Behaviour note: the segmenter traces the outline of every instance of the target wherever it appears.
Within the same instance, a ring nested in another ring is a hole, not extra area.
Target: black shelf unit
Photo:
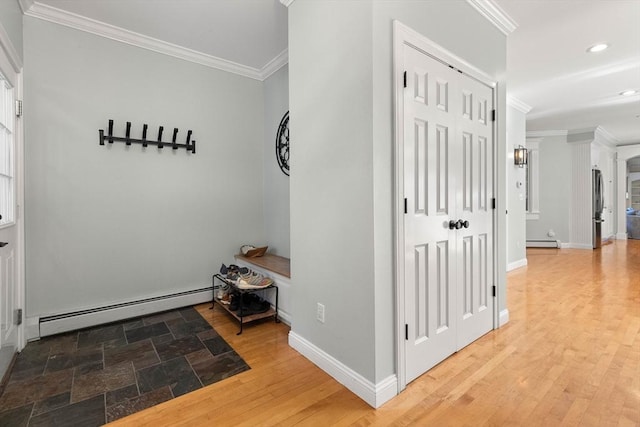
[[[244,324],[273,316],[275,323],[280,323],[278,316],[278,288],[275,283],[265,287],[253,289],[244,289],[238,288],[234,282],[226,278],[220,274],[214,274],[212,277],[212,304],[210,309],[214,308],[216,304],[223,308],[228,313],[238,321],[240,326],[240,330],[236,335],[242,334]],[[251,314],[246,316],[239,315],[235,312],[229,309],[229,305],[223,303],[217,299],[215,294],[216,286],[216,279],[229,286],[230,289],[241,295],[240,302],[239,312],[242,313],[242,295],[248,293],[254,293],[266,290],[275,290],[275,307],[271,307],[266,312],[262,313]]]

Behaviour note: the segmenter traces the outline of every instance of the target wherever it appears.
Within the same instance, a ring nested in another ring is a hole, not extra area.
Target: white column
[[[627,239],[626,221],[626,186],[627,176],[626,172],[627,164],[626,159],[617,159],[617,194],[616,207],[617,205],[616,214],[616,239],[625,240]]]

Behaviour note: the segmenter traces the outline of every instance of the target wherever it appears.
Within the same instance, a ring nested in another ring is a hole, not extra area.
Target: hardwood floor
[[[373,425],[431,425],[435,426],[530,425],[640,426],[640,241],[629,240],[611,243],[596,251],[543,249],[529,250],[527,254],[529,265],[508,274],[508,305],[511,320],[504,327],[488,334],[440,364],[410,384],[404,392],[377,410],[373,409],[287,345],[287,325],[269,323],[247,328],[241,336],[236,336],[237,327],[223,311],[210,312],[207,305],[198,306],[199,310],[253,369],[246,372],[115,422],[113,426],[237,425],[241,426],[300,425],[322,426]]]

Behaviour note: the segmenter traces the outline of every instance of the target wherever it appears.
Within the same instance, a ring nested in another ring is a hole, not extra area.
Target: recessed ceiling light
[[[638,93],[638,90],[628,90],[621,92],[620,95],[625,96],[630,96],[634,95]]]
[[[587,52],[592,53],[600,52],[607,49],[609,46],[609,44],[605,43],[600,43],[592,46],[587,49]]]

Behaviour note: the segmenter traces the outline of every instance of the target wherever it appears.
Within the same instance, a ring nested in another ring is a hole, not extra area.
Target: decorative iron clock
[[[289,176],[289,158],[290,154],[289,147],[290,149],[289,126],[289,112],[287,111],[281,120],[277,131],[276,142],[276,157],[279,165],[282,171],[285,175]]]

